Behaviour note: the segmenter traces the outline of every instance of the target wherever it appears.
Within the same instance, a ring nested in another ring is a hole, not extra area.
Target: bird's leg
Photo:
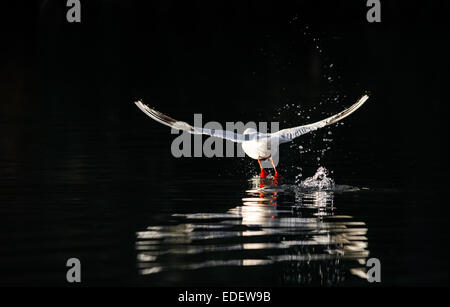
[[[270,160],[274,169],[275,172],[274,177],[276,179],[282,178],[281,177],[277,171],[275,164],[272,158],[270,158]]]
[[[267,172],[262,166],[260,159],[258,157],[258,162],[261,170],[260,174],[260,178],[266,178],[268,174]]]

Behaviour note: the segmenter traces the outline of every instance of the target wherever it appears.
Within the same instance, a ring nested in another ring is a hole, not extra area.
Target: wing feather
[[[283,129],[271,135],[279,137],[281,143],[292,141],[295,138],[307,133],[337,122],[350,115],[359,108],[366,102],[369,97],[368,95],[364,95],[354,104],[348,108],[343,111],[332,116],[317,122],[310,124],[291,128]]]
[[[142,101],[138,101],[134,103],[147,115],[151,118],[160,123],[170,127],[177,130],[181,130],[186,131],[192,134],[203,134],[221,138],[235,142],[240,143],[249,139],[250,138],[248,134],[244,135],[230,131],[225,130],[213,129],[207,129],[199,127],[195,127],[185,122],[176,120],[146,105]]]

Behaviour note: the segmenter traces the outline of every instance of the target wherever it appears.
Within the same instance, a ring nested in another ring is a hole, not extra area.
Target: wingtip
[[[359,102],[362,103],[366,102],[369,98],[369,94],[365,93],[367,94],[365,94],[360,98]]]

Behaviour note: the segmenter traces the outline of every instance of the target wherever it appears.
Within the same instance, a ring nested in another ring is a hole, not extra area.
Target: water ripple
[[[296,185],[281,185],[275,180],[254,178],[248,181],[250,188],[246,190],[241,204],[223,213],[206,213],[172,214],[167,225],[153,225],[136,233],[137,267],[141,275],[156,274],[167,271],[180,271],[229,266],[239,267],[284,264],[282,273],[285,283],[308,283],[313,279],[312,275],[320,275],[324,284],[337,283],[345,278],[346,272],[365,279],[365,260],[369,254],[367,238],[367,225],[362,221],[358,221],[349,215],[335,215],[334,193],[339,193],[347,187],[336,186],[331,190],[312,190]],[[356,189],[349,187],[352,192]]]

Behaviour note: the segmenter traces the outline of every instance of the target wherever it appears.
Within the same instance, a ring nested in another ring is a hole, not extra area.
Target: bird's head
[[[252,128],[249,128],[245,129],[245,130],[243,134],[245,135],[246,134],[250,134],[258,132],[255,130],[257,129]]]

